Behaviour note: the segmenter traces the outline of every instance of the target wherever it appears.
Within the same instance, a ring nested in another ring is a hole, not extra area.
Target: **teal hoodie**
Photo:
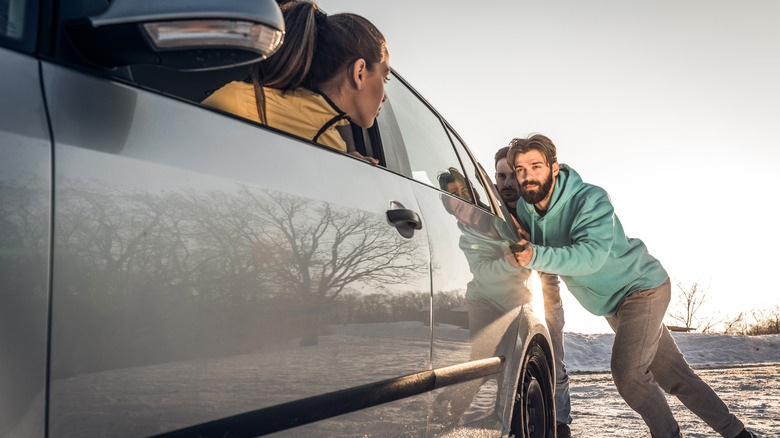
[[[525,229],[529,230],[533,247],[533,256],[527,267],[535,270],[559,275],[570,291],[585,309],[596,315],[613,316],[622,300],[636,290],[655,288],[667,280],[668,275],[658,260],[651,256],[641,240],[628,238],[625,234],[608,195],[602,188],[584,183],[578,173],[565,164],[560,164],[560,170],[558,174],[548,210],[544,216],[539,215],[533,205],[520,200],[517,205],[518,219]]]

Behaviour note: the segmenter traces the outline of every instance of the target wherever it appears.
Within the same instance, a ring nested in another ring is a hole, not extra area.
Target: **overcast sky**
[[[388,42],[391,66],[410,82],[454,127],[492,176],[492,154],[511,139],[537,132],[547,135],[557,144],[559,161],[571,165],[586,181],[606,188],[628,236],[642,239],[675,281],[703,283],[711,298],[703,311],[735,318],[739,313],[780,305],[780,288],[774,280],[780,238],[775,167],[780,159],[780,0],[610,1],[605,0],[441,2],[410,1],[319,0],[319,5],[329,13],[348,11],[364,15],[382,31]],[[567,331],[609,332],[603,320],[590,316],[566,293]]]

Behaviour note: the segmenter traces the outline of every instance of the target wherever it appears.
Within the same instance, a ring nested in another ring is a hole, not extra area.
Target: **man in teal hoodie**
[[[662,391],[676,396],[693,412],[725,438],[743,438],[753,436],[733,414],[709,386],[698,377],[688,364],[662,321],[671,297],[670,279],[660,262],[650,255],[643,241],[626,237],[606,191],[599,187],[585,183],[573,169],[557,162],[557,151],[551,139],[537,133],[525,139],[513,139],[507,158],[514,168],[523,200],[517,204],[518,221],[531,234],[530,242],[521,240],[517,249],[506,257],[516,265],[559,275],[575,298],[591,313],[605,316],[615,334],[611,360],[611,371],[618,391],[630,407],[642,416],[654,438],[681,437],[680,431]]]
[[[553,350],[555,370],[555,389],[554,400],[556,415],[556,438],[571,438],[571,430],[569,425],[572,423],[569,379],[565,364],[564,333],[565,317],[560,294],[559,279],[557,275],[539,272],[544,303],[545,320],[550,337],[551,346]],[[520,197],[520,190],[514,170],[507,160],[508,146],[504,146],[495,153],[494,158],[496,188],[502,200],[514,219],[517,219],[517,203],[522,201]],[[521,236],[526,238],[531,237],[522,229]]]

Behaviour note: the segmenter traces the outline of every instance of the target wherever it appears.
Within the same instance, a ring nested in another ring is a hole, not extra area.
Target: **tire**
[[[510,437],[521,438],[555,438],[555,418],[554,399],[553,376],[547,360],[547,354],[536,344],[532,344],[525,355],[517,388],[513,409]]]

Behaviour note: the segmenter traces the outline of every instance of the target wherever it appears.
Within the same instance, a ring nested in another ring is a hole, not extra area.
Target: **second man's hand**
[[[516,243],[510,245],[510,254],[507,254],[507,258],[514,266],[523,267],[527,266],[533,258],[533,246],[529,242],[524,239],[522,239]]]

